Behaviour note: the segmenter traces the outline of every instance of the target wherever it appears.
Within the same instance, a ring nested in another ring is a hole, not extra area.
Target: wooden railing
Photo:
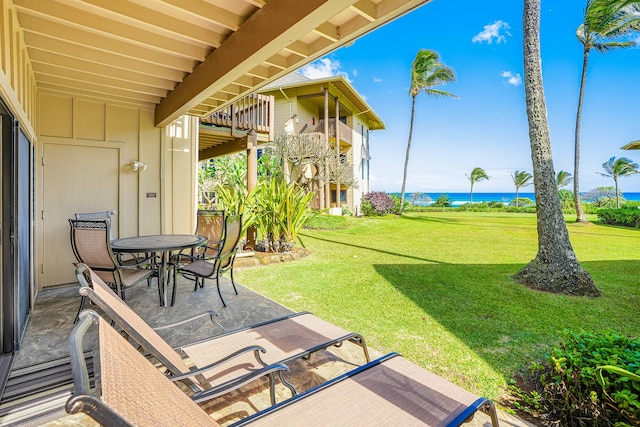
[[[257,94],[253,94],[243,98],[205,118],[201,118],[201,123],[231,128],[233,130],[254,131],[262,133],[270,133],[272,130],[274,114],[274,97]]]
[[[338,139],[352,146],[352,135],[353,131],[349,126],[342,122],[338,121],[339,125],[338,127],[339,131],[338,135]],[[310,134],[315,133],[319,133],[324,135],[324,119],[320,119],[317,126],[305,132]],[[336,129],[335,125],[336,121],[335,119],[329,119],[329,133],[328,138],[336,138]]]

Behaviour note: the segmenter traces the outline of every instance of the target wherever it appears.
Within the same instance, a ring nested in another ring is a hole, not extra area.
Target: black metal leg
[[[233,267],[231,267],[230,272],[230,276],[235,294],[238,295],[238,290],[237,290],[233,275]]]
[[[85,296],[81,296],[81,300],[79,308],[74,320],[73,324],[77,323],[80,314],[84,308],[85,302],[86,302],[86,298]]]
[[[216,275],[216,281],[218,293],[222,302],[224,307],[228,306],[227,305],[223,297],[221,292],[219,279],[219,275]]]

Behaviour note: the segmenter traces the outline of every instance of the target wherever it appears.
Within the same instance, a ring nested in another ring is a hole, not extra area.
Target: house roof
[[[68,94],[155,109],[155,124],[162,127],[183,114],[206,116],[217,110],[370,31],[430,1],[426,0],[228,0],[4,0],[11,16],[4,17],[5,23],[10,22],[16,36],[24,39],[27,51],[15,53],[27,56],[39,91]]]
[[[267,93],[271,91],[279,91],[280,89],[295,88],[307,86],[319,86],[331,84],[353,104],[359,110],[354,112],[356,114],[363,114],[369,122],[369,129],[374,130],[381,130],[386,128],[381,118],[377,115],[349,82],[342,76],[334,76],[317,79],[310,79],[300,73],[294,72],[265,86],[259,93]]]

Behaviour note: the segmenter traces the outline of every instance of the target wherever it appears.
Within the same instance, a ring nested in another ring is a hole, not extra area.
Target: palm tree
[[[470,175],[466,175],[467,177],[470,181],[471,186],[470,191],[470,205],[472,202],[473,189],[474,183],[475,183],[482,180],[487,180],[491,179],[489,177],[483,169],[479,167],[475,167],[472,171]]]
[[[533,175],[525,171],[520,171],[516,170],[512,175],[512,179],[514,183],[516,190],[516,206],[519,206],[519,188],[526,186],[531,185],[531,179],[533,179]]]
[[[640,0],[587,0],[583,21],[576,31],[576,35],[583,47],[583,63],[576,120],[575,133],[574,174],[574,194],[577,222],[588,222],[580,204],[579,174],[580,152],[580,129],[589,54],[592,48],[601,53],[605,53],[612,49],[629,47],[637,45],[634,41],[625,40],[640,30]]]
[[[406,154],[401,194],[400,209],[399,213],[402,214],[403,209],[408,165],[413,131],[416,96],[422,92],[433,97],[450,97],[457,98],[457,96],[445,91],[433,88],[433,87],[456,81],[453,69],[440,62],[439,54],[433,51],[425,49],[421,49],[417,54],[412,64],[411,71],[411,84],[409,93],[412,98],[411,119]]]
[[[628,158],[622,157],[618,158],[612,157],[601,166],[605,169],[606,173],[599,173],[602,175],[608,177],[613,178],[615,183],[616,205],[618,209],[620,209],[618,183],[618,178],[639,173],[639,165]]]
[[[558,195],[552,157],[550,136],[547,119],[547,113],[542,76],[540,49],[540,0],[524,0],[523,30],[524,78],[526,101],[526,110],[529,126],[529,133],[533,167],[538,237],[538,251],[536,257],[514,276],[514,280],[531,288],[541,290],[572,295],[582,295],[597,296],[601,293],[596,287],[589,273],[583,270],[576,257],[570,241],[566,224],[562,212]]]
[[[557,190],[560,190],[561,188],[566,186],[570,184],[573,180],[571,173],[561,170],[557,173],[556,180],[556,184]]]

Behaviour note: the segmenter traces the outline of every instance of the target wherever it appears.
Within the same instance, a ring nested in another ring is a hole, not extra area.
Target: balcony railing
[[[342,122],[338,120],[338,131],[339,129],[338,138],[339,140],[352,146],[352,135],[353,131],[349,126]],[[324,135],[324,119],[318,121],[318,125],[310,129],[306,133],[319,133]],[[329,119],[329,133],[328,138],[336,138],[336,126],[335,128],[336,119]]]
[[[255,131],[261,133],[269,133],[273,127],[274,107],[274,97],[257,94],[253,94],[243,98],[205,118],[201,118],[201,123],[218,126],[231,128],[232,130]]]

